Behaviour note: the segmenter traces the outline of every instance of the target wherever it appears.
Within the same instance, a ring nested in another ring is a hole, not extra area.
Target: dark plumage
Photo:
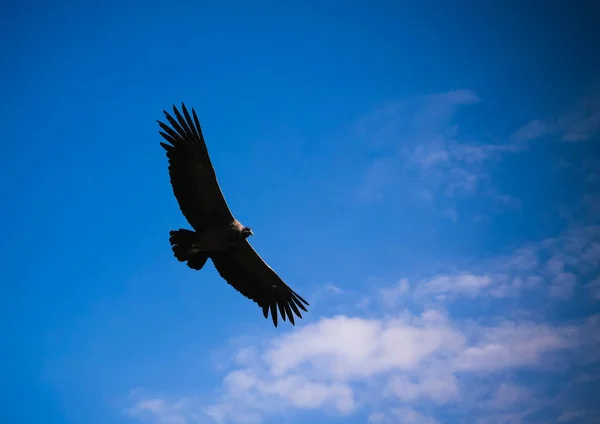
[[[294,314],[302,319],[300,310],[307,311],[304,305],[310,305],[303,298],[293,291],[257,253],[247,241],[247,237],[253,234],[251,229],[243,225],[234,218],[221,191],[213,168],[196,113],[193,108],[191,116],[182,102],[183,117],[174,105],[173,110],[176,120],[167,111],[163,111],[171,127],[159,121],[162,137],[170,144],[160,143],[167,153],[171,185],[183,215],[195,231],[181,229],[170,232],[170,241],[174,255],[179,261],[184,262],[192,269],[201,270],[209,257],[221,277],[242,294],[255,302],[261,307],[266,319],[270,310],[273,322],[276,328],[278,321],[277,309],[284,321],[288,319],[294,325]]]

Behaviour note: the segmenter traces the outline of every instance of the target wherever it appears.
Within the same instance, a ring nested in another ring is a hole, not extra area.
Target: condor
[[[294,315],[302,319],[300,309],[306,312],[309,303],[291,289],[258,254],[246,239],[253,234],[252,229],[241,224],[232,214],[223,195],[217,180],[202,133],[198,118],[192,107],[192,117],[182,102],[182,114],[173,105],[174,119],[168,112],[163,111],[171,127],[162,122],[157,121],[163,131],[158,131],[168,143],[159,143],[166,151],[169,164],[168,170],[173,191],[182,213],[194,230],[181,229],[170,232],[170,243],[175,257],[181,262],[186,262],[191,269],[200,270],[210,258],[221,277],[241,294],[257,303],[262,309],[264,317],[267,318],[270,310],[273,323],[277,328],[278,320],[277,310],[284,321],[288,319],[295,326]]]

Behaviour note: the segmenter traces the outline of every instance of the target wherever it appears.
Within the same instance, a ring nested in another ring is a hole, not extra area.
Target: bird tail
[[[193,249],[193,244],[196,239],[197,234],[196,232],[184,229],[170,231],[170,236],[169,240],[175,257],[181,262],[186,262],[189,267],[196,270],[201,270],[207,260],[209,255],[204,252],[198,252]]]

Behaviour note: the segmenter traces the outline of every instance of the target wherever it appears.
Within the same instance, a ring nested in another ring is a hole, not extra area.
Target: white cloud
[[[446,149],[444,141],[434,141],[428,144],[421,144],[416,146],[412,152],[410,152],[410,160],[414,163],[425,169],[431,168],[441,164],[447,163],[450,159],[448,150]]]
[[[434,207],[439,214],[457,223],[461,218],[455,202],[460,198],[478,196],[479,200],[487,199],[489,214],[501,208],[517,209],[521,205],[519,200],[498,191],[491,183],[490,172],[493,159],[501,159],[503,155],[525,151],[530,142],[549,135],[570,142],[589,140],[600,132],[600,96],[591,95],[558,119],[532,120],[516,131],[503,143],[490,143],[480,140],[465,143],[461,128],[455,122],[458,111],[465,106],[477,104],[480,100],[475,93],[468,89],[413,98],[386,106],[361,118],[356,127],[356,132],[380,153],[366,169],[358,194],[361,199],[373,201],[396,195],[408,195],[430,207]]]
[[[580,142],[589,140],[600,133],[600,96],[597,91],[592,93],[586,98],[580,100],[577,105],[566,111],[557,119],[535,120],[530,121],[512,135],[511,138],[515,143],[522,144],[550,135],[557,135],[562,141],[569,142]]]
[[[189,410],[190,405],[189,400],[183,399],[173,402],[158,398],[147,398],[136,401],[135,405],[127,410],[130,415],[146,422],[153,422],[159,424],[188,424]]]
[[[552,297],[563,298],[570,298],[573,294],[574,289],[577,282],[577,278],[574,274],[567,272],[561,272],[553,277],[550,286],[550,294]]]
[[[206,409],[210,415],[225,421],[239,422],[238,411],[248,411],[252,414],[267,415],[276,415],[287,409],[327,409],[340,414],[353,413],[366,400],[359,386],[366,384],[380,386],[380,397],[387,393],[396,398],[408,400],[419,398],[443,400],[457,395],[458,387],[454,376],[448,374],[444,380],[439,380],[436,373],[428,366],[423,372],[419,371],[425,362],[434,360],[439,355],[456,351],[464,345],[464,336],[449,324],[447,317],[436,311],[427,311],[418,316],[406,313],[398,317],[383,319],[370,319],[342,316],[324,319],[274,339],[265,350],[260,353],[260,363],[252,366],[245,366],[230,371],[224,379],[223,394],[220,400]],[[402,380],[405,372],[415,376],[417,381]],[[378,378],[384,378],[385,387],[378,385]],[[403,389],[410,388],[410,395]]]
[[[491,186],[488,173],[490,160],[506,153],[522,151],[523,147],[511,140],[503,144],[492,144],[479,142],[467,143],[460,141],[460,127],[452,122],[460,108],[478,103],[479,99],[473,91],[461,90],[414,98],[387,106],[360,119],[356,131],[383,154],[372,161],[365,174],[358,192],[362,200],[380,200],[393,194],[387,188],[394,186],[394,194],[399,191],[436,208],[440,214],[453,221],[459,221],[458,211],[453,203],[456,198],[477,195],[487,199],[496,207],[512,207],[519,202],[507,195],[499,193]]]
[[[600,160],[589,158],[585,158],[582,163],[580,167],[580,172],[585,173],[585,182],[588,184],[596,184],[600,183]]]
[[[584,411],[579,411],[570,409],[566,411],[565,411],[558,417],[557,418],[557,422],[571,422],[575,420],[579,421],[589,415]]]
[[[600,265],[600,227],[596,226],[573,227],[554,238],[548,238],[539,242],[527,244],[517,249],[510,255],[491,258],[472,265],[473,271],[456,272],[451,274],[437,274],[414,285],[411,295],[421,299],[429,299],[431,295],[438,300],[453,300],[459,297],[473,297],[487,295],[498,298],[514,297],[528,292],[533,293],[542,291],[557,299],[568,299],[572,297],[577,283],[581,280],[585,281],[597,271]],[[392,296],[385,292],[389,303],[395,299],[400,298],[400,294]],[[403,287],[403,296],[411,288],[407,279]],[[591,281],[587,286],[592,292],[596,286]]]
[[[398,399],[408,403],[424,399],[432,401],[439,404],[443,404],[460,398],[460,387],[458,379],[450,370],[443,368],[430,368],[413,373],[405,373],[401,375],[396,375],[390,378],[387,389],[390,392]]]
[[[476,424],[524,424],[530,422],[527,418],[531,411],[522,411],[518,412],[506,413],[501,414],[493,415],[486,417],[481,417],[476,420]]]
[[[480,98],[471,90],[456,90],[448,92],[415,97],[391,103],[361,117],[354,126],[356,134],[367,138],[370,144],[377,146],[396,145],[404,139],[419,140],[434,140],[440,133],[446,134],[453,129],[448,124],[459,107],[478,103]]]
[[[380,290],[380,300],[386,307],[391,308],[395,306],[403,296],[410,292],[410,286],[408,282],[408,279],[404,278],[399,281],[396,285],[389,287],[385,287]]]
[[[586,288],[589,290],[592,297],[594,299],[597,301],[600,301],[600,277],[598,277],[586,284]]]
[[[395,370],[414,369],[423,361],[437,352],[455,349],[463,343],[462,336],[449,325],[447,318],[438,312],[433,310],[424,312],[421,316],[408,315],[382,320],[342,316],[324,319],[316,324],[307,326],[296,332],[285,336],[273,343],[272,347],[265,353],[264,358],[270,373],[276,376],[280,376],[306,365],[312,370],[318,370],[319,377],[345,381],[353,379],[369,377]]]
[[[391,286],[384,286],[378,289],[380,302],[387,310],[405,304],[404,300],[409,299],[414,303],[432,305],[433,301],[443,302],[456,300],[460,298],[473,298],[484,296],[500,299],[514,298],[521,295],[549,296],[555,300],[568,300],[573,296],[577,284],[583,283],[594,298],[599,298],[600,284],[597,279],[592,280],[600,265],[600,227],[596,226],[572,227],[553,238],[548,238],[538,242],[525,244],[509,255],[488,258],[471,264],[471,270],[455,271],[451,273],[439,273],[412,283],[406,278]]]
[[[376,388],[379,377],[383,377],[386,382],[380,397],[391,397],[404,404],[424,399],[440,404],[459,400],[462,396],[457,372],[492,372],[525,366],[537,366],[542,363],[545,355],[573,346],[576,333],[572,327],[554,328],[544,324],[507,322],[497,327],[478,327],[468,335],[455,327],[446,316],[436,311],[426,311],[419,317],[406,313],[394,318],[374,320],[340,316],[309,325],[296,332],[277,338],[261,356],[263,362],[259,368],[233,370],[225,379],[226,398],[216,407],[226,411],[225,405],[233,402],[231,409],[258,409],[263,413],[267,412],[263,402],[276,400],[276,404],[305,409],[326,406],[342,413],[351,412],[366,401],[360,398],[360,386],[366,384]],[[496,396],[495,403],[508,402],[510,388],[505,387]]]
[[[473,195],[477,190],[479,182],[479,177],[476,175],[462,168],[454,167],[448,173],[448,182],[444,193],[450,197],[454,197],[458,195]]]
[[[578,105],[571,111],[567,113],[559,119],[558,123],[561,133],[562,140],[569,142],[587,141],[596,135],[600,132],[600,96],[594,95],[580,101]]]
[[[526,321],[506,321],[496,326],[461,325],[439,311],[429,310],[417,316],[405,311],[393,317],[375,319],[341,316],[326,318],[276,337],[264,348],[258,345],[245,346],[232,355],[243,360],[226,374],[217,399],[209,404],[191,404],[187,397],[171,403],[159,398],[140,399],[129,413],[140,418],[154,417],[154,422],[162,424],[187,424],[203,422],[208,419],[224,423],[256,423],[294,411],[320,410],[344,416],[371,409],[370,422],[389,422],[396,417],[417,422],[435,422],[435,420],[412,409],[416,402],[429,402],[436,404],[460,404],[466,391],[481,390],[462,378],[466,375],[494,374],[522,367],[534,368],[543,366],[546,357],[582,344],[585,334],[597,328],[598,320],[589,322],[584,326],[558,326]],[[521,405],[533,396],[530,390],[503,381],[486,402],[492,409],[506,411]],[[252,352],[252,360],[247,360],[248,352]],[[380,409],[384,405],[390,405],[389,409]]]
[[[552,124],[544,121],[538,120],[532,120],[526,124],[514,133],[512,134],[511,138],[515,143],[522,144],[540,138],[553,132],[555,128]]]
[[[330,407],[344,413],[350,412],[355,409],[355,403],[353,393],[347,384],[339,382],[321,382],[309,379],[298,373],[291,373],[281,376],[271,376],[267,377],[261,372],[251,369],[239,369],[229,373],[225,379],[224,384],[228,394],[238,402],[265,412],[273,411],[273,400],[278,404],[276,409],[285,408],[312,409]]]
[[[369,416],[368,421],[369,424],[394,424],[398,423],[413,424],[436,424],[439,422],[432,418],[428,417],[417,411],[411,408],[394,408],[389,411],[373,413]]]
[[[365,177],[362,185],[359,191],[359,197],[365,200],[381,200],[383,197],[383,187],[394,181],[396,172],[395,170],[396,164],[389,158],[381,158],[374,161],[371,165]]]
[[[510,409],[516,406],[529,403],[534,396],[533,390],[527,388],[518,386],[510,383],[501,383],[488,403],[490,407],[498,409]]]
[[[573,346],[576,334],[574,329],[570,327],[560,328],[555,328],[542,324],[527,322],[508,321],[499,326],[486,328],[482,327],[477,329],[479,340],[459,353],[454,363],[456,369],[472,371],[491,371],[515,367],[534,366],[541,363],[543,355]]]
[[[456,294],[466,294],[472,296],[477,295],[483,288],[487,287],[492,283],[492,279],[486,275],[475,275],[467,272],[456,275],[439,275],[434,277],[419,284],[419,291],[431,294],[441,295]]]
[[[545,272],[551,275],[557,275],[562,273],[564,269],[565,265],[564,261],[560,255],[554,255],[547,261],[544,267],[545,268]]]
[[[510,152],[517,152],[522,150],[522,147],[512,144],[463,144],[455,142],[449,145],[449,149],[452,157],[467,164],[478,164],[499,154]]]

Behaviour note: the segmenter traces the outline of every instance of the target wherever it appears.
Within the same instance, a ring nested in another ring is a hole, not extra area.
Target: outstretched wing
[[[309,306],[309,303],[296,293],[288,286],[283,281],[268,264],[267,265],[246,240],[235,247],[223,252],[212,254],[211,258],[216,269],[221,276],[241,294],[257,303],[263,309],[263,313],[266,319],[270,310],[273,322],[276,328],[278,321],[277,308],[284,322],[287,317],[294,326],[294,314],[302,319],[300,309],[307,311],[304,305]]]
[[[176,120],[167,112],[163,111],[171,127],[157,120],[163,131],[159,131],[162,137],[171,144],[160,142],[161,146],[166,150],[169,161],[169,168],[170,181],[181,211],[189,223],[196,231],[200,232],[207,226],[213,224],[229,223],[234,219],[220,188],[212,165],[195,110],[192,108],[193,120],[182,102],[183,117],[174,105],[173,110]]]

